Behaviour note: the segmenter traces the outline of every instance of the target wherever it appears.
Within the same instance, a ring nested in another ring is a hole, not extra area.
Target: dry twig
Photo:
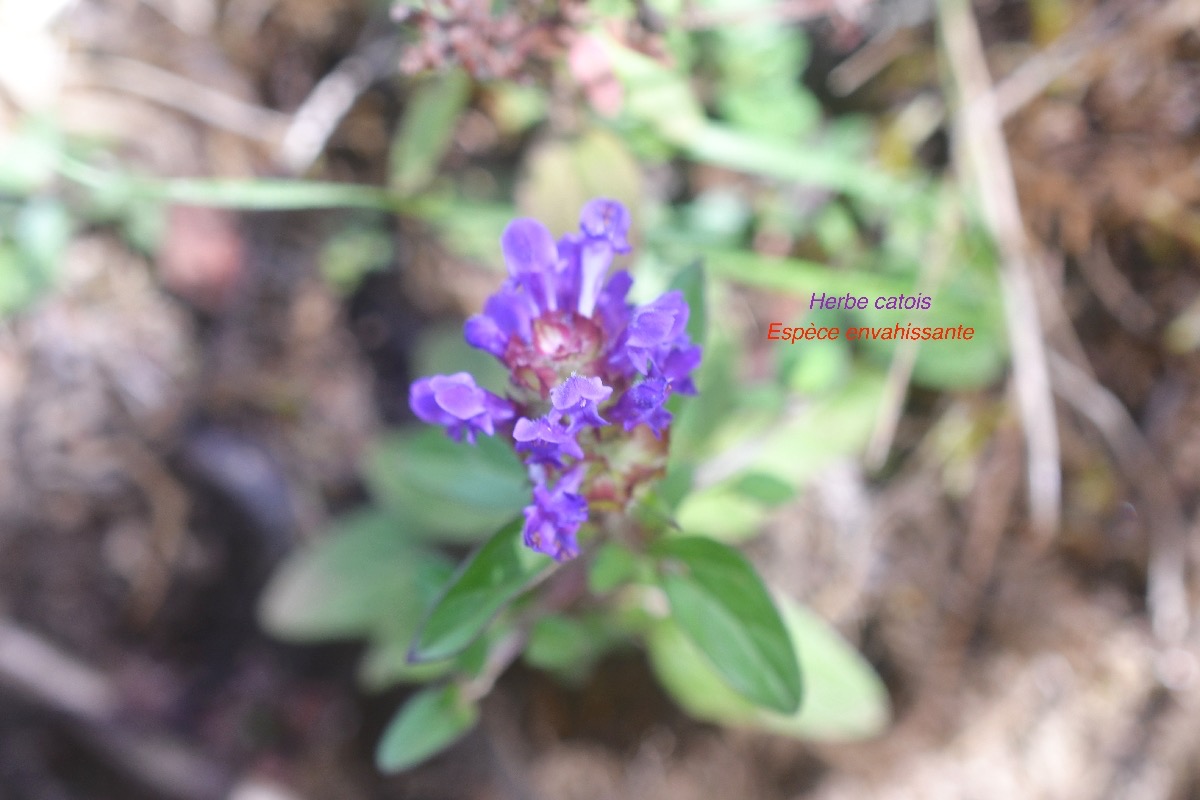
[[[1055,391],[1094,425],[1104,438],[1126,477],[1136,486],[1144,508],[1150,533],[1150,559],[1147,578],[1147,600],[1155,634],[1166,643],[1177,644],[1183,640],[1190,624],[1185,576],[1187,530],[1181,503],[1169,477],[1123,405],[1112,393],[1074,363],[1052,351],[1050,355]]]
[[[98,86],[145,99],[188,115],[211,126],[240,135],[252,140],[273,144],[278,142],[288,121],[286,115],[236,98],[173,73],[137,60],[113,56],[91,58],[86,73]]]
[[[120,693],[109,677],[60,650],[37,635],[6,620],[0,618],[0,686],[9,686],[34,701],[64,716],[74,724],[81,737],[118,767],[161,796],[181,800],[215,800],[226,795],[233,781],[224,768],[170,737],[135,731],[120,722],[121,710]]]
[[[340,62],[330,73],[320,80],[294,114],[279,147],[278,159],[287,170],[296,174],[305,172],[319,156],[333,132],[358,99],[370,86],[393,70],[399,50],[399,42],[396,36],[388,36],[369,43]]]
[[[1031,274],[1037,259],[1023,226],[1012,169],[978,29],[967,0],[942,0],[939,4],[939,19],[944,47],[958,93],[959,107],[957,137],[963,171],[972,178],[979,192],[983,216],[1001,254],[1001,284],[1013,361],[1014,385],[1026,443],[1027,481],[1032,523],[1039,538],[1044,541],[1058,528],[1061,512],[1061,473],[1059,440],[1041,320]]]

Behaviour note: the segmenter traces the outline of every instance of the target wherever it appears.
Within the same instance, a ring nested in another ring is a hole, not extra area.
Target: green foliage
[[[17,311],[27,306],[53,285],[59,261],[65,251],[74,227],[70,212],[61,202],[49,197],[35,195],[20,203],[0,202],[0,315]]]
[[[387,772],[397,772],[415,765],[455,743],[476,725],[479,717],[478,705],[466,697],[458,686],[452,684],[440,687],[424,689],[410,698],[389,723],[377,747],[376,763],[380,770]]]
[[[442,158],[451,144],[456,124],[470,97],[471,81],[462,69],[453,69],[426,79],[413,90],[391,150],[391,185],[402,195],[411,195],[431,181]]]
[[[556,236],[577,228],[577,210],[593,197],[601,196],[620,200],[637,217],[641,201],[641,178],[638,164],[620,139],[603,129],[590,129],[574,139],[551,140],[532,150],[526,162],[526,176],[518,190],[518,199],[522,212],[543,222]]]
[[[792,713],[800,706],[801,680],[794,650],[779,614],[755,570],[740,553],[713,540],[701,537],[664,539],[656,545],[661,585],[669,598],[673,619],[728,683],[740,694],[760,705],[784,713]]]
[[[443,659],[461,652],[477,638],[496,614],[518,594],[552,569],[554,563],[552,559],[525,546],[522,540],[522,521],[518,519],[503,527],[470,558],[450,582],[448,587],[425,619],[413,643],[410,660],[418,663]]]
[[[567,681],[578,681],[608,648],[643,642],[660,680],[688,712],[707,720],[820,739],[852,739],[878,734],[890,718],[886,689],[869,665],[827,624],[764,585],[747,560],[730,546],[760,534],[817,475],[864,452],[884,401],[887,370],[902,346],[916,350],[911,383],[936,390],[974,389],[995,381],[1006,366],[1007,346],[993,250],[973,224],[956,189],[917,171],[889,172],[874,162],[872,130],[862,119],[826,119],[801,80],[810,47],[801,30],[766,20],[691,31],[675,24],[683,13],[744,11],[746,4],[713,0],[694,6],[661,0],[650,5],[668,21],[667,58],[655,59],[595,30],[624,93],[619,116],[605,121],[568,107],[570,93],[501,81],[472,85],[459,71],[424,77],[413,91],[392,149],[389,189],[295,182],[121,181],[127,196],[251,207],[337,205],[390,209],[429,222],[452,250],[501,271],[497,241],[508,220],[523,214],[541,218],[557,235],[575,226],[575,210],[594,195],[621,199],[634,213],[639,291],[682,290],[690,305],[689,335],[705,348],[696,397],[675,396],[667,472],[621,524],[591,531],[579,561],[559,568],[521,544],[519,515],[529,496],[529,479],[509,448],[490,438],[468,448],[433,430],[391,433],[370,453],[365,474],[378,510],[345,525],[375,530],[374,534],[346,532],[286,564],[263,607],[271,630],[296,638],[359,635],[369,640],[360,675],[370,689],[402,681],[447,681],[410,699],[379,744],[380,767],[401,770],[443,748],[475,723],[476,701],[516,656]],[[438,169],[471,93],[506,143],[530,136],[517,169],[495,174],[497,186],[516,185],[516,204],[477,199],[491,194],[439,178]],[[914,342],[859,340],[764,342],[766,327],[776,320],[786,326],[958,326],[975,329],[970,341]],[[457,330],[431,330],[415,348],[420,373],[470,371],[499,392],[505,379],[482,354],[465,348]],[[883,297],[920,291],[934,299],[927,311],[811,309],[812,294]],[[383,258],[383,250],[362,239],[346,248],[329,272],[345,287]],[[456,572],[428,549],[430,542],[473,543],[496,530]],[[93,188],[114,177],[70,160],[59,172]],[[592,8],[599,15],[632,23],[639,7],[621,0]],[[664,173],[687,182],[688,202],[656,204],[646,198],[680,194],[657,180]],[[661,191],[645,192],[649,173]]]
[[[637,554],[625,547],[614,542],[607,542],[600,545],[595,552],[589,566],[588,579],[588,588],[594,595],[604,595],[614,590],[620,586],[637,578],[641,575],[642,564]]]
[[[524,652],[524,660],[532,666],[545,670],[570,683],[578,683],[585,679],[593,663],[615,642],[621,638],[606,616],[594,613],[575,617],[555,614],[542,617],[532,626],[528,643]]]
[[[886,689],[869,664],[835,631],[810,612],[783,597],[778,600],[805,684],[805,700],[796,712],[784,715],[754,705],[730,689],[676,621],[662,620],[650,630],[646,639],[652,665],[659,680],[686,711],[698,718],[725,724],[762,728],[784,735],[825,740],[854,740],[882,733],[891,716]]]
[[[333,235],[324,245],[318,261],[322,274],[330,284],[343,294],[350,294],[366,275],[383,269],[392,261],[393,251],[391,238],[381,227],[361,224],[347,227]]]
[[[510,448],[494,438],[482,437],[475,446],[450,441],[440,430],[431,428],[392,433],[377,443],[366,464],[366,477],[373,494],[419,537],[455,541],[473,541],[511,519],[527,502],[527,479],[520,463]]]
[[[401,532],[391,518],[376,511],[365,511],[343,518],[323,538],[292,552],[277,571],[260,601],[260,621],[271,634],[296,642],[369,635],[400,620],[414,629],[424,613],[421,597],[428,594],[429,586],[441,583],[450,569],[448,561],[419,546]],[[349,575],[355,576],[353,583],[345,580]]]

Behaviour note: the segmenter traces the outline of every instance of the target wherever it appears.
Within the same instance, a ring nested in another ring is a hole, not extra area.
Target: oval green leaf
[[[479,716],[478,705],[463,696],[459,686],[449,685],[425,689],[412,696],[390,721],[376,749],[376,764],[382,772],[395,772],[410,768],[447,748],[462,737],[477,723]]]
[[[552,569],[555,563],[552,559],[525,546],[522,540],[522,521],[518,518],[501,529],[465,563],[422,625],[410,653],[410,661],[416,663],[447,658],[465,649],[481,634],[495,615],[518,594]]]
[[[653,552],[659,559],[660,582],[670,602],[672,617],[730,687],[754,703],[787,715],[796,711],[801,701],[801,676],[792,642],[773,602],[756,571],[738,551],[705,537],[683,537],[661,540]]]
[[[292,552],[275,573],[259,601],[259,618],[263,627],[274,636],[291,641],[309,641],[366,635],[398,626],[414,631],[429,604],[422,597],[421,585],[427,574],[443,574],[447,567],[445,559],[406,538],[390,517],[377,511],[363,511],[336,521],[327,536]]]
[[[476,541],[517,514],[528,501],[528,477],[512,449],[493,437],[480,437],[475,446],[454,442],[438,429],[428,428],[397,433],[382,439],[368,459],[365,472],[369,486],[377,499],[411,524],[412,531],[420,536],[458,541]]]
[[[887,690],[869,663],[829,625],[806,609],[782,597],[778,601],[799,661],[805,684],[805,700],[800,710],[790,715],[778,714],[755,706],[731,690],[675,622],[664,620],[652,627],[646,639],[651,664],[661,683],[685,710],[696,718],[723,724],[749,726],[799,738],[846,742],[878,735],[887,725],[891,716]]]

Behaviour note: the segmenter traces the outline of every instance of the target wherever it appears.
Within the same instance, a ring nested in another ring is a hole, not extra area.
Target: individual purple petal
[[[522,217],[509,223],[502,235],[501,245],[510,276],[530,292],[539,309],[554,310],[558,308],[556,279],[558,256],[557,245],[548,230],[538,221]]]
[[[611,275],[600,294],[596,304],[594,317],[598,317],[601,324],[610,341],[615,341],[621,332],[625,330],[629,322],[631,308],[625,299],[632,285],[632,277],[626,270],[619,270]]]
[[[430,378],[429,382],[438,406],[459,420],[468,420],[485,412],[484,391],[477,387],[473,378],[469,373],[461,372],[450,376],[438,375]]]
[[[669,394],[669,385],[666,379],[661,377],[650,377],[626,391],[611,412],[611,416],[616,420],[622,422],[625,430],[631,430],[641,424],[648,425],[656,437],[660,437],[663,430],[670,424],[671,414],[664,407]]]
[[[518,452],[529,453],[528,462],[535,464],[547,464],[562,467],[566,456],[570,456],[580,460],[585,456],[575,437],[575,431],[544,416],[534,421],[524,417],[518,419],[514,425],[513,436]]]
[[[453,418],[437,404],[430,378],[423,378],[414,381],[410,388],[410,406],[416,416],[424,422],[432,424],[445,424],[453,422]]]
[[[509,280],[486,301],[483,314],[470,317],[464,328],[464,336],[470,345],[490,353],[502,359],[507,351],[509,342],[514,335],[526,342],[531,340],[532,319],[537,310],[530,295],[519,287],[515,281]]]
[[[507,350],[509,337],[500,327],[494,318],[485,314],[480,314],[469,317],[464,326],[464,337],[468,344],[478,349],[483,350],[498,358],[503,358]]]
[[[525,522],[523,530],[524,542],[530,548],[546,554],[559,561],[564,561],[576,557],[579,553],[576,535],[579,528],[588,518],[588,507],[586,499],[577,493],[582,477],[582,470],[577,468],[562,476],[552,490],[540,482],[534,487],[532,504],[524,509]]]
[[[558,242],[557,247],[558,258],[557,291],[558,307],[564,309],[577,309],[580,287],[581,254],[580,250],[585,237],[575,234],[564,235]]]
[[[557,249],[554,239],[542,223],[528,218],[519,218],[510,222],[506,227],[501,237],[502,250],[510,275],[515,277],[528,272],[552,271],[557,260]]]
[[[410,406],[417,417],[425,422],[444,426],[451,437],[459,441],[465,439],[474,445],[477,432],[493,436],[496,423],[512,418],[514,412],[509,402],[479,387],[469,373],[463,372],[452,375],[440,375],[416,380],[410,388]]]
[[[588,378],[573,374],[551,391],[551,401],[555,410],[571,416],[571,428],[576,431],[583,424],[600,426],[609,424],[599,415],[598,404],[608,399],[612,393],[612,388],[604,385],[599,377]]]
[[[607,272],[612,262],[614,247],[605,239],[588,239],[579,245],[579,288],[576,309],[580,315],[589,317],[593,315]]]
[[[616,252],[623,253],[630,251],[627,235],[630,225],[630,214],[623,204],[614,200],[603,198],[597,198],[588,202],[581,211],[580,228],[588,238],[606,240]]]

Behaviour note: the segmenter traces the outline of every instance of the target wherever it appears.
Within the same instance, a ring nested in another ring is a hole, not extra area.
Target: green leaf
[[[767,511],[763,504],[745,496],[727,485],[705,488],[691,493],[680,503],[677,513],[677,519],[681,529],[729,543],[739,542],[753,537],[760,533],[767,516]]]
[[[368,274],[385,269],[393,257],[392,239],[381,227],[371,227],[363,225],[354,225],[336,233],[323,245],[319,258],[320,269],[324,278],[344,296],[353,292]]]
[[[686,77],[623,45],[610,37],[598,35],[597,39],[605,45],[615,74],[622,83],[625,90],[624,114],[649,125],[664,139],[676,144],[686,141],[706,125],[705,114]]]
[[[410,664],[408,657],[411,644],[423,621],[446,588],[455,572],[455,564],[440,558],[436,560],[428,559],[416,565],[414,587],[416,596],[402,606],[392,605],[374,630],[369,644],[360,662],[357,674],[360,684],[369,691],[379,691],[397,683],[414,683],[427,682],[442,677],[459,666],[458,659],[447,659],[419,664]]]
[[[414,662],[432,661],[449,657],[463,650],[481,634],[496,614],[518,594],[551,570],[555,563],[552,559],[525,546],[522,540],[523,520],[517,519],[501,529],[464,564],[424,622],[410,653],[410,660]]]
[[[31,274],[26,262],[17,249],[0,240],[0,315],[19,311],[29,304],[38,296],[39,290],[38,282]]]
[[[606,542],[597,549],[589,565],[588,578],[588,588],[592,594],[603,595],[636,578],[639,573],[641,563],[638,555],[621,545],[614,542]]]
[[[393,142],[390,159],[392,167],[391,183],[400,194],[409,195],[425,186],[435,175],[439,164],[453,139],[453,132],[458,119],[470,99],[471,80],[463,69],[450,69],[436,74],[419,85],[409,99],[397,136]]]
[[[626,91],[624,114],[651,127],[665,140],[682,149],[693,159],[747,173],[840,191],[859,199],[879,205],[900,202],[925,202],[920,185],[888,175],[859,156],[841,153],[833,146],[798,148],[793,137],[760,135],[708,120],[687,75],[670,68],[607,37],[602,37],[615,73]]]
[[[723,419],[736,407],[739,397],[735,366],[736,360],[740,357],[736,346],[713,331],[705,349],[702,362],[693,377],[699,391],[696,396],[681,398],[680,409],[672,424],[669,460],[669,472],[688,471],[705,450],[717,426],[713,421]]]
[[[102,195],[119,198],[110,202],[123,204],[142,199],[194,205],[252,210],[351,207],[376,209],[395,212],[405,210],[406,206],[404,199],[389,191],[376,187],[355,184],[277,179],[158,179],[137,177],[126,173],[98,168],[79,160],[64,158],[59,168],[62,175]]]
[[[583,679],[592,665],[617,638],[605,623],[603,618],[594,614],[580,618],[571,618],[559,615],[549,615],[538,620],[533,627],[523,657],[530,665],[554,673],[561,678],[573,682]]]
[[[47,198],[35,198],[24,204],[16,218],[13,234],[28,265],[35,270],[40,289],[48,286],[52,280],[62,256],[69,242],[74,225],[69,210],[60,202]]]
[[[376,765],[383,772],[396,772],[410,768],[440,752],[456,742],[477,724],[479,713],[478,705],[465,697],[459,687],[452,685],[425,689],[412,696],[390,721],[378,745],[376,752]]]
[[[412,532],[415,536],[473,542],[508,521],[528,503],[529,492],[528,479],[524,469],[510,447],[493,437],[479,437],[475,446],[452,441],[437,427],[425,427],[389,435],[381,440],[369,455],[365,471],[367,482],[376,498],[412,524]]]
[[[878,735],[890,721],[890,707],[887,690],[871,666],[831,627],[815,615],[784,597],[777,599],[805,679],[805,701],[796,714],[782,715],[755,706],[729,689],[719,674],[710,666],[679,626],[668,619],[652,627],[646,639],[652,667],[662,684],[687,712],[697,718],[722,724],[750,726],[794,737],[838,741],[860,739]]]
[[[450,570],[445,559],[407,540],[391,518],[377,511],[364,511],[338,520],[325,537],[292,552],[276,571],[259,601],[259,618],[264,628],[275,637],[293,641],[308,641],[369,635],[383,628],[407,628],[411,636],[429,603],[422,599],[423,585]]]
[[[25,117],[15,128],[0,138],[0,190],[15,195],[30,195],[51,182],[66,145],[63,133],[50,118],[39,116]]]
[[[785,713],[792,713],[799,707],[801,696],[801,678],[794,650],[778,611],[754,569],[741,554],[725,545],[704,537],[683,537],[659,541],[653,553],[660,559],[660,580],[670,602],[672,617],[733,689],[761,706]]]
[[[703,488],[720,486],[748,472],[772,479],[775,483],[797,488],[838,460],[857,456],[865,447],[873,428],[884,388],[884,377],[873,369],[860,368],[844,384],[806,402],[774,403],[773,392],[782,401],[788,398],[776,388],[768,387],[758,399],[749,390],[743,390],[738,408],[728,413],[712,432],[711,458],[697,467],[697,484]],[[754,492],[738,490],[746,498],[755,498]]]
[[[793,486],[770,475],[753,472],[745,472],[730,487],[740,495],[748,499],[754,500],[768,507],[778,506],[793,498],[796,493]]]

